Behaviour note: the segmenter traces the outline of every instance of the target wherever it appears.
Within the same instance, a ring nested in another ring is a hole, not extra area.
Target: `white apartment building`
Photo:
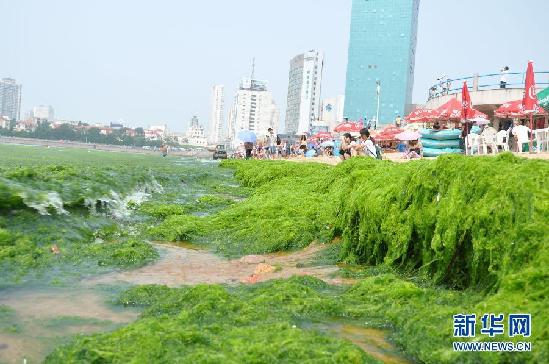
[[[33,107],[31,117],[36,120],[43,121],[53,122],[54,120],[54,110],[52,106],[48,105],[40,105]]]
[[[289,80],[287,100],[287,105],[285,125],[286,133],[291,134],[310,132],[313,126],[314,121],[319,119],[320,113],[320,101],[322,76],[324,60],[324,56],[322,52],[313,50],[296,56],[290,62]]]
[[[340,95],[330,98],[322,99],[321,106],[320,116],[318,120],[313,123],[313,129],[332,131],[339,123],[343,122],[344,116],[344,109],[345,95]]]
[[[224,105],[224,85],[217,85],[213,87],[212,104],[210,119],[209,139],[208,137],[209,143],[215,144],[219,143],[223,138],[222,132],[223,132]]]
[[[256,80],[252,78],[243,78],[240,85],[239,89],[236,93],[233,104],[229,112],[228,123],[228,138],[233,147],[237,147],[241,142],[238,138],[238,133],[242,130],[247,130],[255,132],[258,138],[262,138],[266,135],[269,128],[277,129],[279,121],[279,111],[273,99],[272,93],[267,88],[267,82]]]

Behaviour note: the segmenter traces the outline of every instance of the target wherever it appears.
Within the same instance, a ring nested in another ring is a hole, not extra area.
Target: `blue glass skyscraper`
[[[353,0],[352,7],[350,37],[346,83],[344,116],[351,120],[368,119],[375,119],[378,105],[376,81],[380,82],[379,125],[392,123],[397,115],[403,116],[411,108],[418,20],[419,0]]]

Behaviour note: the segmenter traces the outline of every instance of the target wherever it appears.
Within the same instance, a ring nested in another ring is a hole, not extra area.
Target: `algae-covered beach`
[[[151,363],[162,362],[195,363],[416,363],[543,363],[549,359],[548,317],[549,235],[549,161],[527,160],[506,153],[493,157],[447,156],[401,164],[358,157],[335,166],[316,163],[230,160],[219,163],[203,160],[82,150],[0,145],[0,363]],[[479,332],[483,314],[531,314],[531,336],[483,335]],[[491,353],[453,351],[453,342],[530,342],[532,351]],[[455,314],[476,314],[477,337],[455,339]]]

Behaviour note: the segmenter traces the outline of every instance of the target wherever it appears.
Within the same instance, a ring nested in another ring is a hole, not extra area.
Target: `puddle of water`
[[[54,348],[70,340],[74,335],[108,331],[135,320],[138,315],[138,310],[113,307],[107,304],[107,295],[99,290],[76,288],[43,288],[38,289],[22,288],[0,291],[0,305],[4,305],[13,309],[18,319],[17,324],[18,330],[14,332],[0,332],[0,363],[22,363],[26,359],[28,364],[40,362]]]
[[[375,358],[387,364],[408,364],[413,362],[408,359],[395,347],[387,340],[389,332],[385,330],[372,328],[363,327],[356,325],[344,323],[340,323],[318,324],[306,324],[304,328],[325,332],[350,341],[359,347],[365,352]]]
[[[145,284],[162,284],[172,287],[201,284],[221,284],[254,283],[271,279],[288,278],[294,275],[311,275],[331,282],[329,276],[340,268],[333,266],[303,266],[302,262],[313,257],[319,248],[315,246],[295,253],[275,254],[260,256],[256,259],[249,260],[244,257],[240,259],[230,260],[223,258],[189,243],[183,242],[175,246],[171,245],[157,244],[161,257],[156,263],[131,271],[115,272],[87,279],[87,284],[95,284],[100,283],[109,284],[116,283]],[[270,267],[273,269],[265,269],[265,265]]]

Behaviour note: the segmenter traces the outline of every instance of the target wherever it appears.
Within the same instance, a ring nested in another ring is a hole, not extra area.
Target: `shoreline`
[[[129,146],[121,145],[123,146],[104,144],[98,144],[70,141],[65,141],[41,139],[0,136],[0,144],[48,147],[65,148],[84,149],[100,151],[119,152],[154,155],[160,154],[160,150],[149,150],[138,147]],[[208,158],[212,158],[212,153],[208,151],[170,151],[169,155],[173,155],[187,157]]]

